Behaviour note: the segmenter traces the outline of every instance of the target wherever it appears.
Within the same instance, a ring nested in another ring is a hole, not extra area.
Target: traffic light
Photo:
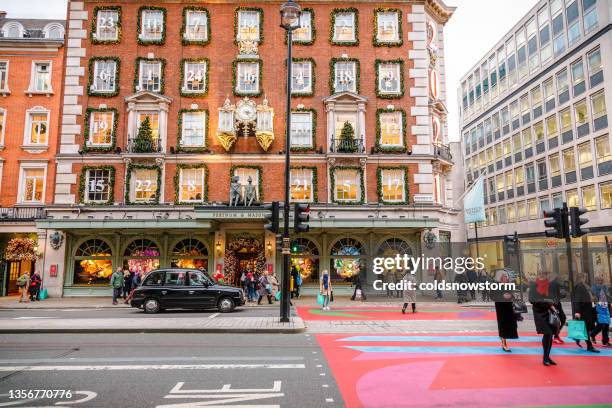
[[[270,212],[266,212],[265,219],[269,222],[263,227],[267,230],[275,234],[279,234],[280,227],[279,223],[280,207],[279,202],[272,202],[272,203],[264,205],[264,209]]]
[[[518,239],[518,234],[516,231],[514,235],[507,235],[504,237],[505,245],[506,243],[506,248],[509,254],[516,254],[519,240]]]
[[[310,207],[308,204],[304,204],[296,203],[294,206],[294,233],[303,233],[309,231],[309,224],[308,226],[309,218]]]
[[[554,208],[556,209],[546,211],[545,210],[543,214],[545,219],[544,222],[545,227],[554,229],[545,230],[545,235],[548,237],[555,237],[561,239],[565,238],[569,235],[566,234],[567,216],[564,210],[559,208]]]
[[[571,236],[574,238],[580,237],[588,233],[589,233],[589,229],[582,229],[581,225],[588,223],[589,219],[579,217],[589,211],[583,208],[571,207],[570,210],[570,214]]]

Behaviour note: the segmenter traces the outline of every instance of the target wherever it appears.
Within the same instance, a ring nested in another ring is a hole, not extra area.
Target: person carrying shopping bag
[[[19,290],[20,295],[19,302],[29,302],[30,300],[28,296],[29,290],[30,280],[30,276],[28,271],[23,271],[21,275],[17,279],[17,286]]]
[[[322,310],[326,310],[329,311],[330,309],[329,302],[330,304],[332,293],[332,287],[329,272],[326,268],[322,273],[320,279],[320,293],[323,297]]]

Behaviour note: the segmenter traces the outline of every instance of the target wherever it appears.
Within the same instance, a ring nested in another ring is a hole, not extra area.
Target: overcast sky
[[[536,4],[537,0],[446,0],[447,5],[458,8],[446,27],[445,34],[445,45],[447,88],[447,103],[449,111],[449,132],[450,140],[459,140],[459,131],[456,92],[460,78],[512,28],[514,24]],[[65,18],[67,0],[0,0],[0,9],[7,11],[10,17],[50,18]]]

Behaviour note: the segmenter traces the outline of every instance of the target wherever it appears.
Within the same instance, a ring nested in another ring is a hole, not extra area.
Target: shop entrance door
[[[32,263],[31,261],[9,261],[7,270],[8,274],[7,273],[8,278],[6,282],[6,291],[7,295],[16,295],[18,292],[17,282],[17,278],[21,275],[22,272],[29,271],[31,277],[32,273],[31,267]]]
[[[239,280],[242,275],[242,273],[246,273],[250,271],[254,273],[257,271],[257,264],[258,254],[255,252],[240,252],[236,254],[238,262],[238,272],[237,274],[238,282],[234,283],[236,286],[240,286]]]

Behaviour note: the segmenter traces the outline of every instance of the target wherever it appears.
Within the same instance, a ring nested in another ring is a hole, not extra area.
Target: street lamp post
[[[288,54],[287,57],[287,81],[286,104],[286,128],[285,151],[285,193],[283,219],[284,223],[282,252],[283,258],[282,281],[280,320],[282,322],[289,322],[289,303],[290,280],[289,267],[290,257],[289,211],[290,187],[290,138],[291,116],[292,64],[292,38],[293,30],[298,26],[301,10],[300,6],[295,2],[290,0],[282,5],[280,10],[281,18],[281,27],[287,31]]]

